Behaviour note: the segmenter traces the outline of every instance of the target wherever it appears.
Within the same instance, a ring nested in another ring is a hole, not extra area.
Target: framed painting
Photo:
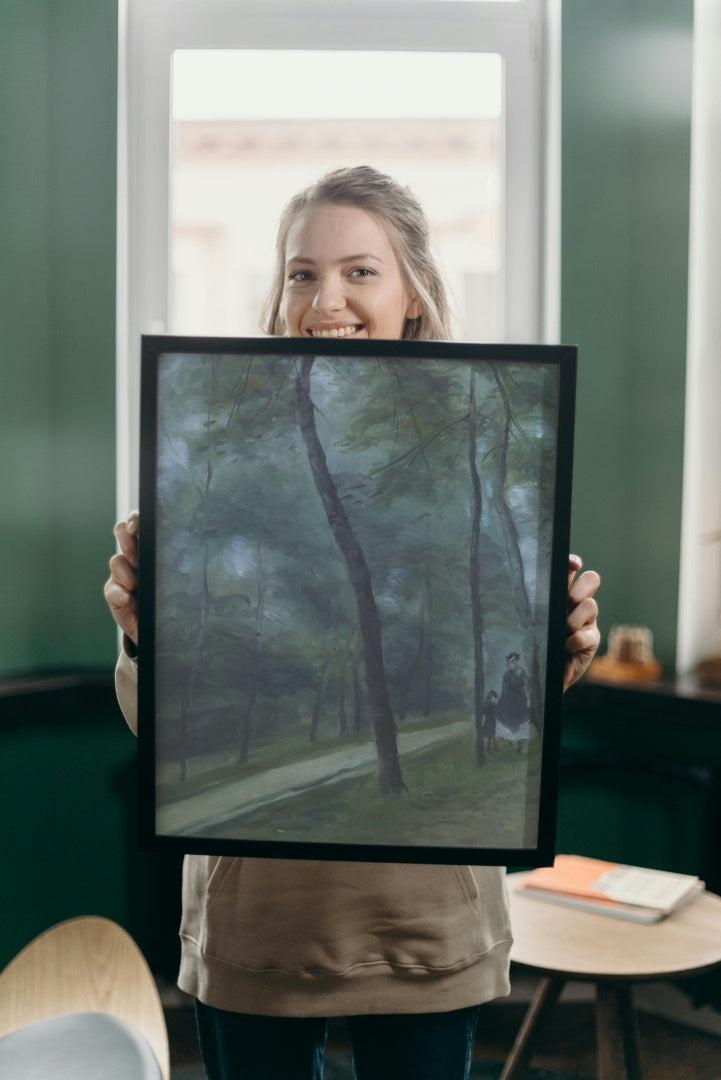
[[[576,353],[573,347],[451,344],[433,342],[153,337],[142,343],[139,595],[139,752],[141,771],[141,839],[145,845],[200,853],[375,861],[539,865],[553,859],[565,631]]]

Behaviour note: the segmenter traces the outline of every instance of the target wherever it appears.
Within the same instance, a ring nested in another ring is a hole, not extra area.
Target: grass
[[[249,777],[276,767],[316,758],[321,753],[367,745],[373,741],[373,732],[367,727],[359,733],[325,736],[313,744],[309,739],[306,725],[291,734],[284,734],[281,740],[272,737],[254,740],[248,760],[243,766],[239,764],[237,747],[226,747],[188,758],[186,781],[179,781],[179,765],[177,761],[161,762],[158,768],[158,794],[160,803],[167,804],[217,784],[243,777]],[[402,724],[402,732],[414,732],[436,727],[441,723],[466,719],[462,714],[451,713],[415,720]]]
[[[499,748],[480,769],[476,766],[473,738],[469,735],[403,758],[401,767],[406,790],[394,795],[381,794],[375,774],[366,774],[311,789],[261,809],[227,820],[208,831],[215,838],[230,838],[360,844],[379,843],[395,846],[455,846],[513,848],[532,846],[524,834],[529,825],[533,831],[537,817],[541,740],[531,740],[518,755],[514,744],[499,739]]]
[[[237,748],[228,747],[191,758],[187,761],[187,778],[183,783],[178,780],[179,767],[177,762],[162,764],[159,769],[158,793],[162,802],[167,803],[205,789],[212,785],[264,772],[274,767],[317,757],[319,752],[365,745],[370,741],[370,733],[325,739],[320,743],[311,743],[305,730],[279,740],[256,741],[247,762],[241,766],[238,761]]]

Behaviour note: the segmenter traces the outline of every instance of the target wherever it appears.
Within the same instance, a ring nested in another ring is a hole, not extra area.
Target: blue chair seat
[[[0,1038],[0,1077],[16,1080],[162,1080],[161,1070],[147,1040],[138,1030],[120,1019],[100,1013],[81,1012],[61,1015],[31,1023]]]

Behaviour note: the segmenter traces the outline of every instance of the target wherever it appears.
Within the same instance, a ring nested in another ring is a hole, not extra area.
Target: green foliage
[[[309,734],[312,713],[317,713],[317,738],[325,742],[369,723],[363,689],[352,676],[362,667],[353,593],[313,482],[295,411],[295,362],[284,357],[219,357],[175,356],[162,368],[159,425],[157,624],[158,745],[161,762],[221,753],[232,762],[245,730],[253,754],[269,740],[287,741],[289,759],[298,732]],[[449,362],[319,360],[314,365],[312,391],[317,429],[347,515],[368,562],[381,621],[389,691],[399,724],[452,711],[471,716],[473,675],[468,586],[470,495],[468,468],[468,365]],[[547,369],[505,364],[501,373],[512,419],[502,484],[519,534],[525,579],[537,625],[544,626],[546,583],[536,578],[549,550],[555,407]],[[488,688],[499,689],[506,651],[518,647],[521,628],[510,597],[512,565],[491,496],[502,411],[499,383],[487,365],[478,365],[478,466],[484,487],[481,564]],[[190,704],[186,723],[180,721],[184,695]]]

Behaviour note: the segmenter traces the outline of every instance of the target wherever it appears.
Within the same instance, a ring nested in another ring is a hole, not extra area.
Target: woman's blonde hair
[[[286,246],[289,230],[299,215],[307,209],[326,203],[358,207],[373,215],[386,229],[405,280],[420,302],[421,314],[415,319],[406,319],[401,337],[405,339],[447,340],[452,337],[450,308],[441,272],[431,252],[428,223],[422,206],[411,190],[370,166],[355,166],[332,171],[294,196],[286,206],[280,218],[276,242],[276,258],[273,284],[264,308],[262,327],[267,334],[282,336],[286,330],[281,310],[285,281]]]

